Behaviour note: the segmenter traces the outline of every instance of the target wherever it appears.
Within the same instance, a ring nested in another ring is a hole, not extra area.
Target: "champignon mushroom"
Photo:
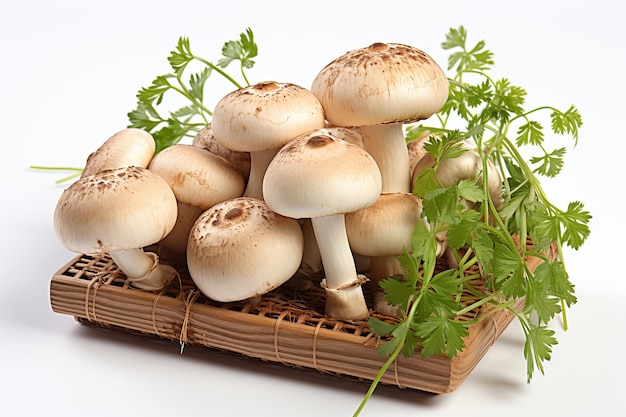
[[[335,126],[359,126],[363,138],[365,149],[373,156],[380,168],[383,183],[382,192],[409,192],[411,175],[407,148],[402,124],[415,122],[429,117],[439,110],[447,100],[449,83],[445,73],[431,57],[419,49],[407,45],[391,43],[374,43],[368,47],[350,51],[331,62],[320,71],[313,81],[311,90],[321,103],[328,121]]]
[[[458,184],[462,180],[475,180],[478,184],[482,184],[484,176],[483,169],[483,160],[479,154],[474,150],[469,142],[465,142],[463,147],[466,151],[456,158],[441,159],[436,168],[434,168],[436,161],[432,154],[426,153],[417,163],[412,174],[413,183],[424,169],[435,169],[435,176],[442,187],[448,187],[454,184]],[[496,167],[491,161],[487,161],[487,171],[488,189],[492,204],[496,210],[500,210],[504,203],[501,177]],[[444,248],[441,254],[445,254],[445,258],[449,265],[456,266],[456,260],[451,250],[447,245],[447,238],[445,232],[442,232],[437,235]],[[470,209],[474,207],[475,203],[463,199],[466,208]]]
[[[147,290],[160,290],[179,274],[172,266],[160,263],[157,254],[144,252],[143,248],[158,242],[170,232],[176,221],[177,210],[176,199],[170,187],[160,176],[142,167],[124,167],[115,169],[99,171],[95,174],[81,178],[68,187],[59,198],[54,214],[54,227],[57,237],[66,248],[77,253],[94,254],[108,254],[127,277],[131,286]]]
[[[481,156],[474,150],[469,142],[465,142],[464,145],[465,152],[455,158],[441,159],[435,171],[435,174],[442,187],[448,187],[464,179],[476,180],[478,184],[482,184],[483,178],[483,168]],[[488,188],[490,196],[496,210],[500,210],[503,204],[502,180],[496,167],[491,161],[487,161],[487,166]],[[413,182],[421,172],[425,169],[434,167],[435,159],[432,155],[427,153],[418,162],[414,168],[412,175]],[[464,201],[469,209],[474,205],[470,202]]]
[[[380,194],[381,186],[380,172],[373,158],[362,148],[332,136],[325,132],[314,131],[299,136],[288,143],[278,152],[268,167],[263,184],[263,190],[267,204],[275,212],[294,219],[310,218],[318,245],[325,275],[322,282],[326,295],[325,311],[328,316],[348,320],[365,319],[369,314],[361,286],[366,277],[357,274],[355,265],[347,238],[344,214],[362,209],[374,203]]]
[[[403,254],[404,250],[411,252],[412,235],[417,223],[421,221],[422,204],[420,199],[409,193],[387,193],[381,194],[374,204],[366,208],[345,215],[347,234],[351,249],[357,254],[370,257],[370,270],[369,274],[372,284],[374,296],[373,308],[384,314],[391,315],[396,315],[397,311],[385,301],[383,290],[379,285],[381,280],[403,273],[402,265],[397,261],[397,257]]]
[[[426,153],[425,145],[429,140],[432,134],[427,131],[422,134],[421,136],[416,139],[412,140],[407,143],[407,147],[409,156],[410,166],[410,172],[413,173],[417,164]],[[412,188],[414,178],[412,175],[412,179],[411,188]]]
[[[138,166],[146,168],[150,162],[155,152],[156,145],[152,135],[144,130],[136,128],[126,128],[116,133],[108,139],[95,151],[89,155],[81,176],[88,176],[102,170],[118,168],[128,166]]]
[[[196,134],[192,140],[192,145],[203,148],[223,158],[230,163],[233,167],[239,171],[247,182],[250,172],[250,153],[235,151],[226,148],[219,143],[215,137],[212,130],[212,125],[209,123]]]
[[[284,283],[293,275],[300,265],[303,249],[303,240],[301,228],[296,220],[281,216],[271,211],[263,200],[249,197],[239,197],[215,205],[200,215],[192,228],[188,242],[187,257],[189,272],[193,281],[201,292],[211,299],[222,302],[229,302],[255,298],[272,290]]]
[[[164,149],[153,158],[148,168],[163,177],[173,190],[178,203],[178,213],[177,222],[174,228],[159,244],[159,252],[163,249],[165,254],[170,251],[175,255],[184,255],[187,245],[187,241],[191,227],[200,214],[216,204],[242,195],[245,186],[245,182],[241,174],[229,163],[223,158],[218,156],[203,148],[186,144],[175,144]]]
[[[212,130],[217,140],[222,146],[235,151],[250,152],[251,158],[250,174],[244,195],[263,199],[262,187],[263,177],[268,164],[283,145],[298,135],[323,127],[325,122],[322,107],[317,99],[309,90],[294,84],[269,81],[241,88],[226,95],[216,104],[212,117]]]

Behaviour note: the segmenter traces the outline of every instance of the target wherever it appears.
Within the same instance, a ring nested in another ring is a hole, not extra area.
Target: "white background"
[[[57,242],[52,229],[52,210],[64,186],[55,185],[58,174],[28,170],[30,164],[81,166],[87,155],[113,133],[127,126],[126,113],[135,106],[135,92],[169,69],[166,58],[180,35],[189,36],[195,53],[218,60],[222,44],[251,26],[260,48],[256,66],[249,74],[252,81],[275,80],[292,82],[308,87],[320,67],[344,52],[378,41],[408,43],[423,49],[445,66],[446,53],[439,46],[449,28],[465,25],[473,42],[483,38],[495,53],[496,73],[527,89],[529,106],[548,104],[564,109],[573,103],[580,109],[584,122],[579,145],[575,149],[567,139],[555,138],[555,145],[568,147],[567,165],[558,179],[546,182],[547,192],[559,206],[581,199],[593,216],[591,236],[580,251],[567,250],[566,264],[580,300],[569,312],[570,330],[562,332],[559,320],[554,323],[559,341],[543,377],[539,373],[530,385],[526,385],[521,332],[515,321],[461,387],[453,393],[439,396],[387,387],[379,388],[361,415],[369,416],[534,415],[624,415],[624,289],[623,249],[624,223],[624,88],[624,5],[616,0],[576,1],[409,1],[215,2],[110,0],[106,2],[24,0],[0,5],[0,92],[1,178],[0,230],[2,234],[0,304],[0,405],[12,415],[291,416],[349,416],[355,411],[368,386],[310,372],[298,371],[220,353],[188,349],[180,356],[176,344],[92,329],[50,310],[48,287],[52,274],[74,256]],[[231,88],[217,79],[210,84],[209,103],[213,103]]]

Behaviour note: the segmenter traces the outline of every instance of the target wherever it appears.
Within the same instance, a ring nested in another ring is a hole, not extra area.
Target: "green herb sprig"
[[[523,354],[527,363],[527,381],[530,382],[536,370],[544,374],[544,363],[551,358],[552,349],[557,343],[555,331],[548,326],[555,315],[562,314],[563,326],[567,330],[566,310],[577,301],[573,285],[565,268],[563,247],[580,248],[588,236],[591,216],[580,201],[571,202],[564,210],[550,201],[540,182],[540,177],[554,178],[563,168],[566,148],[549,149],[547,130],[534,116],[549,111],[551,135],[570,135],[576,146],[583,119],[574,105],[565,111],[549,106],[525,109],[526,89],[512,84],[507,78],[495,79],[489,74],[494,63],[493,54],[482,40],[469,48],[465,27],[450,28],[442,48],[450,51],[447,68],[451,72],[449,97],[443,108],[428,122],[437,121],[434,125],[414,124],[406,129],[407,142],[431,134],[424,149],[435,158],[435,165],[422,171],[415,180],[413,193],[421,198],[429,229],[418,223],[414,232],[411,250],[400,257],[406,273],[381,282],[388,303],[399,306],[401,317],[399,324],[390,324],[373,317],[368,321],[375,335],[389,339],[379,349],[379,354],[388,358],[374,380],[355,415],[359,414],[388,368],[400,353],[407,357],[414,355],[455,357],[462,349],[469,327],[497,311],[506,309],[518,318],[525,336]],[[469,140],[482,158],[481,180],[463,180],[446,188],[440,184],[435,173],[441,161],[462,155]],[[496,166],[503,181],[504,206],[497,211],[487,188],[490,161]],[[434,254],[437,236],[444,232],[456,265],[447,269],[437,269]],[[526,259],[532,256],[544,261],[533,271],[527,266]],[[483,306],[488,306],[472,319],[463,316]],[[461,204],[464,199],[477,204],[473,209]],[[522,149],[535,154],[527,160],[522,156]],[[476,284],[476,277],[483,284],[487,291]]]
[[[185,137],[192,137],[211,121],[212,110],[206,107],[204,100],[206,82],[214,71],[238,88],[243,85],[223,70],[234,61],[239,61],[239,70],[244,84],[250,85],[245,71],[254,66],[258,50],[251,28],[240,34],[240,39],[227,41],[222,48],[222,57],[216,64],[193,53],[188,37],[180,37],[174,50],[170,53],[168,60],[173,72],[157,76],[148,87],[141,88],[137,94],[137,107],[128,113],[129,127],[140,128],[152,134],[156,143],[156,152],[179,142]],[[185,105],[173,111],[164,112],[164,95],[171,92],[185,98]],[[201,71],[192,72],[190,67],[193,62],[201,63]]]
[[[148,87],[141,88],[136,95],[138,106],[127,114],[130,127],[143,129],[152,134],[156,145],[155,153],[179,142],[185,137],[192,137],[209,123],[212,112],[204,102],[206,83],[212,73],[216,72],[239,89],[242,84],[223,70],[234,61],[239,61],[239,70],[244,84],[250,85],[246,72],[255,65],[254,58],[259,54],[252,29],[247,28],[238,39],[225,42],[221,50],[222,56],[216,64],[192,53],[189,38],[180,37],[174,50],[170,52],[168,60],[173,72],[157,76]],[[29,165],[30,169],[50,171],[68,171],[72,173],[57,180],[56,185],[78,178],[81,174],[83,167],[66,167],[35,165]],[[163,101],[166,93],[176,93],[184,98],[187,104],[173,111],[167,111],[168,107]],[[191,72],[189,68],[193,62],[199,62],[203,68],[198,72]]]

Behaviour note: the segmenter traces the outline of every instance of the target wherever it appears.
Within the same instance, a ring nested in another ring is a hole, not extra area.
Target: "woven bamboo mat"
[[[317,285],[285,285],[254,302],[217,303],[206,298],[197,290],[184,268],[179,268],[182,280],[174,282],[159,294],[130,288],[124,276],[109,257],[79,255],[56,272],[50,281],[50,301],[54,312],[73,316],[80,322],[167,339],[178,343],[232,352],[249,357],[371,382],[387,359],[377,354],[377,347],[383,342],[370,331],[367,323],[329,319],[324,316],[324,290]],[[453,391],[461,384],[512,320],[514,315],[503,310],[494,313],[470,328],[465,350],[453,359],[438,357],[422,358],[418,353],[409,358],[399,357],[383,376],[381,383],[440,394]],[[372,311],[372,315],[382,320],[391,321],[397,320]],[[466,318],[471,319],[481,311],[472,311]]]

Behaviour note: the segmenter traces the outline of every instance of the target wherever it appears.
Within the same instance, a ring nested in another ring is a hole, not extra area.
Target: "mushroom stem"
[[[248,197],[263,199],[263,179],[268,166],[279,150],[280,149],[270,149],[272,150],[250,152],[250,172],[247,184],[243,196]]]
[[[178,276],[178,272],[171,266],[159,263],[159,259],[156,254],[149,252],[145,252],[141,249],[132,249],[128,250],[110,251],[109,255],[122,272],[126,275],[132,286],[140,289],[153,291],[161,289]]]
[[[371,155],[376,162],[380,170],[382,179],[382,193],[401,192],[410,192],[411,178],[409,154],[405,137],[403,132],[402,123],[392,123],[381,125],[361,126],[360,129],[363,140],[365,150]]]
[[[383,314],[394,317],[398,315],[398,308],[389,304],[385,298],[385,294],[379,283],[383,280],[404,273],[404,270],[400,262],[396,256],[372,256],[370,259],[370,273],[369,275],[372,281],[373,299],[374,299],[373,304],[374,309]]]
[[[327,316],[343,319],[366,319],[369,313],[361,287],[364,277],[357,275],[356,268],[347,237],[344,214],[332,215],[312,218],[311,220],[321,257],[325,273],[325,278],[321,284],[325,288],[327,297],[325,307]]]
[[[313,229],[311,219],[304,219],[302,225],[304,241],[304,251],[302,261],[301,272],[305,275],[312,275],[321,271],[322,267],[322,264],[320,252]]]

